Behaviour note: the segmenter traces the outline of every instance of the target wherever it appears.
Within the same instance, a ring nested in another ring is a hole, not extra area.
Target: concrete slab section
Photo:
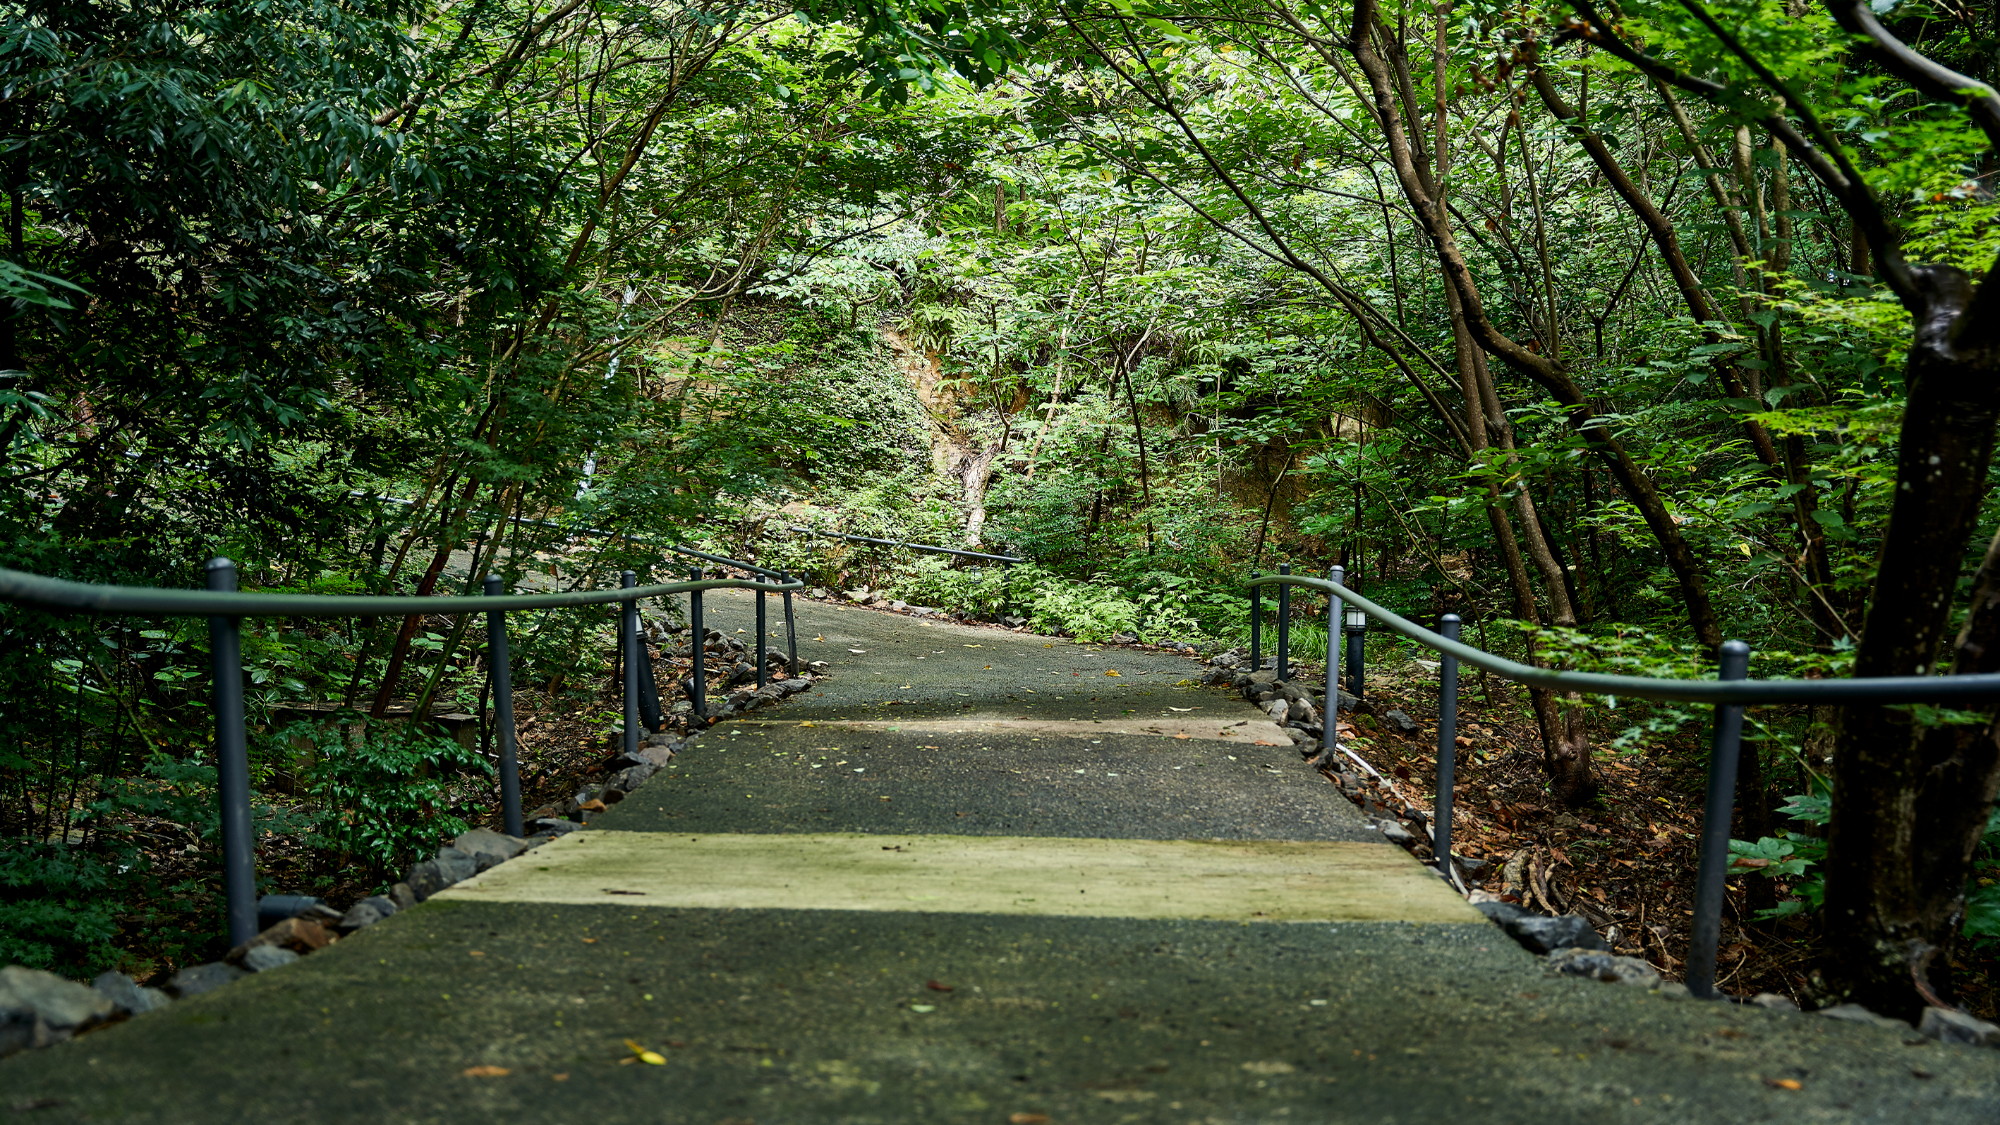
[[[0,1061],[0,1117],[40,1123],[260,1123],[301,1118],[338,1125],[446,1125],[585,1120],[606,1125],[941,1125],[1320,1122],[1377,1125],[1705,1125],[1709,1123],[1987,1125],[2000,1118],[2000,1056],[1818,1017],[1662,998],[1625,987],[1543,976],[1537,963],[1486,925],[1319,925],[813,911],[673,910],[432,901],[295,964],[61,1045]],[[663,1066],[637,1062],[627,1040],[664,1055]]]
[[[905,731],[913,733],[962,734],[1013,737],[1045,736],[1090,739],[1110,734],[1229,742],[1241,745],[1290,746],[1294,743],[1281,725],[1265,719],[1232,718],[1187,719],[1183,718],[1095,720],[1058,720],[1026,715],[969,713],[960,718],[895,720],[797,720],[743,721],[739,725],[750,727],[790,726],[845,731]]]
[[[1480,922],[1480,914],[1401,849],[1384,843],[1256,841],[1166,841],[1027,837],[833,834],[727,834],[694,836],[596,831],[572,834],[441,892],[442,899],[490,902],[606,903],[655,908],[844,910],[1291,922]]]
[[[1382,837],[1291,747],[1103,733],[1100,737],[947,734],[896,725],[850,729],[778,723],[763,725],[729,723],[713,731],[592,824],[597,828],[694,834],[722,832],[840,832],[1185,839],[1197,838],[1378,840]]]

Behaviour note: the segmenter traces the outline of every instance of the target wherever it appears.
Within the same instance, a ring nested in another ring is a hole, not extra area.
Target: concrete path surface
[[[1688,1000],[1554,976],[1365,823],[1252,708],[1190,682],[1197,667],[1181,659],[809,603],[800,605],[801,656],[831,661],[837,677],[758,719],[719,727],[585,831],[544,846],[295,964],[51,1049],[0,1061],[0,1112],[33,1121],[657,1122],[723,1125],[862,1123],[1317,1122],[2000,1122],[2000,1055],[1828,1019]],[[747,622],[746,603],[717,597],[711,625]]]

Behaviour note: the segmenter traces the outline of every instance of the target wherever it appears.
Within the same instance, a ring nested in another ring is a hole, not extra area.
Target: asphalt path
[[[38,1121],[604,1122],[797,1123],[1372,1122],[1993,1122],[2000,1119],[2000,1053],[1936,1044],[1910,1033],[1552,976],[1367,824],[1247,705],[1191,683],[1199,668],[1180,658],[801,602],[801,656],[831,662],[837,675],[783,706],[716,729],[585,831],[545,846],[297,963],[53,1048],[0,1061],[0,1112]],[[747,628],[747,599],[716,597],[709,624]]]

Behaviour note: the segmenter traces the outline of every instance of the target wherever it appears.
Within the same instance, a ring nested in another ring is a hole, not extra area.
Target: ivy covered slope
[[[838,584],[1078,635],[1224,647],[1245,639],[1244,573],[1341,564],[1367,594],[1415,617],[1456,611],[1482,645],[1546,665],[1706,676],[1725,637],[1752,643],[1754,676],[1996,671],[2000,569],[1981,564],[2000,519],[1992,495],[2000,305],[1993,13],[1917,0],[1486,4],[1166,2],[632,6],[621,3],[158,5],[31,4],[0,17],[6,236],[0,260],[0,563],[75,578],[194,585],[207,556],[233,556],[253,586],[318,590],[458,590],[487,570],[591,583],[659,560],[629,540],[573,541],[563,528],[596,527],[715,542]],[[1854,999],[1904,1016],[1954,986],[1987,1014],[1999,899],[1990,817],[2000,753],[1988,711],[1761,708],[1739,795],[1732,951],[1809,1002]],[[198,899],[212,839],[200,628],[7,611],[1,621],[0,805],[10,956],[83,969],[150,933],[163,959],[211,940]],[[481,663],[462,621],[254,625],[259,786],[289,879],[371,878],[490,806],[483,760],[392,733],[392,713],[481,707]],[[1698,799],[1703,713],[1494,689],[1485,705],[1525,748],[1548,820],[1638,816],[1605,794],[1609,777],[1681,808]],[[600,619],[550,613],[520,643],[547,715],[591,715],[604,676]],[[782,531],[789,524],[1020,553],[1004,570],[842,547]],[[118,869],[150,881],[129,907],[89,907]],[[1324,604],[1299,598],[1299,636],[1317,652]]]

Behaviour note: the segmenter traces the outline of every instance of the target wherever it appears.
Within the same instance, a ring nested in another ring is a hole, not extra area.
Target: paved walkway
[[[0,1061],[0,1107],[33,1121],[658,1122],[728,1125],[815,1123],[1367,1122],[1992,1122],[2000,1119],[2000,1055],[1816,1017],[1685,1001],[1573,978],[1553,978],[1401,851],[1383,843],[1255,710],[1190,682],[1194,666],[1178,659],[803,603],[801,656],[832,661],[838,677],[759,720],[722,726],[595,823],[293,965],[52,1049]],[[716,624],[745,620],[741,605],[717,598]]]

